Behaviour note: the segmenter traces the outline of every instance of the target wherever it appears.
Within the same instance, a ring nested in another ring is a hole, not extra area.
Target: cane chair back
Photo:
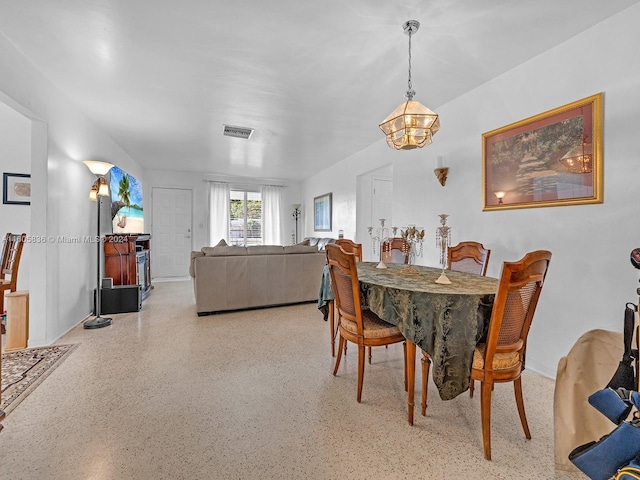
[[[382,260],[386,263],[401,263],[408,264],[409,260],[409,249],[410,245],[403,238],[395,237],[383,242],[382,247]]]
[[[465,241],[448,248],[448,260],[447,264],[449,270],[459,271],[481,275],[486,275],[486,272],[491,251],[490,249],[486,249],[482,244],[474,241]]]

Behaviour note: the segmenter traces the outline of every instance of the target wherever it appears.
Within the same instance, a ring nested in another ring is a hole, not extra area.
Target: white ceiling
[[[436,111],[443,104],[628,7],[640,0],[405,0],[401,2],[372,0],[275,1],[159,0],[0,0],[0,31],[95,122],[144,167],[299,181],[383,138],[378,125],[403,99],[407,87],[408,39],[401,26],[408,19],[417,19],[422,27],[412,38],[412,78],[417,100]],[[250,141],[221,136],[224,123],[256,129]]]

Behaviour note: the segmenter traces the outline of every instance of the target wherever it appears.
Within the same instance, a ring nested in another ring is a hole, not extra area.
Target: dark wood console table
[[[140,284],[142,299],[146,298],[151,290],[150,259],[150,235],[146,234],[142,235],[112,234],[114,235],[105,235],[104,249],[105,263],[105,277],[113,279],[113,285],[133,285]]]

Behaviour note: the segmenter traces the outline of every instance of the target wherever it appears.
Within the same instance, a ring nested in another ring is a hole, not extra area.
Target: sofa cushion
[[[315,246],[317,246],[319,239],[318,237],[310,237],[304,239],[304,242],[309,242],[308,245]]]
[[[316,246],[305,245],[299,244],[288,246],[284,246],[284,254],[301,254],[319,252]]]
[[[316,247],[320,251],[324,251],[325,249],[325,245],[329,243],[334,243],[336,239],[325,237],[326,238],[314,237],[307,237],[303,240],[307,241],[308,240],[310,245],[318,246]]]
[[[256,245],[252,246],[246,248],[248,255],[271,255],[280,254],[280,255],[284,253],[284,246],[266,245]]]
[[[221,239],[215,246],[228,246],[227,241],[226,243],[225,239]]]
[[[201,251],[207,256],[232,256],[247,255],[247,247],[231,246],[216,246],[214,247],[202,247]]]

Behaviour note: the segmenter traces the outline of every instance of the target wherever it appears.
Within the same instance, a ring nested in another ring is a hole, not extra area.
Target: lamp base
[[[86,329],[95,329],[104,327],[108,326],[112,324],[112,319],[99,316],[91,320],[84,322],[83,327]]]
[[[384,269],[388,268],[384,262],[382,261],[381,260],[377,266],[375,267],[379,269]]]

